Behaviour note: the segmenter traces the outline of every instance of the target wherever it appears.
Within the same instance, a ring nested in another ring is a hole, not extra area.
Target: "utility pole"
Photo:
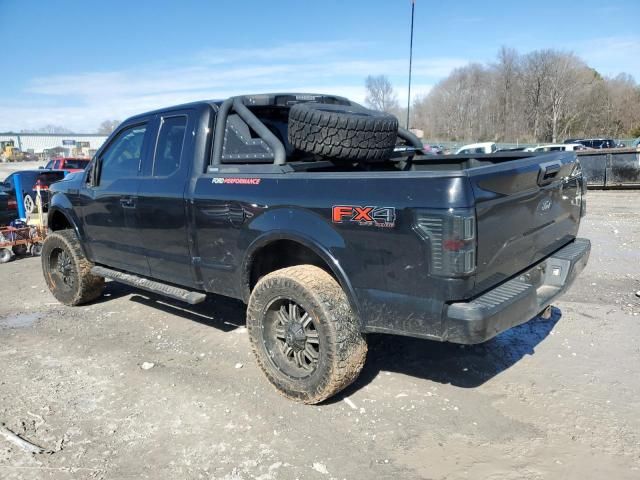
[[[409,129],[410,110],[411,98],[411,85],[412,63],[412,52],[413,42],[414,20],[415,0],[412,0],[411,11],[411,20],[410,41],[409,64],[408,92],[407,105],[406,128]]]

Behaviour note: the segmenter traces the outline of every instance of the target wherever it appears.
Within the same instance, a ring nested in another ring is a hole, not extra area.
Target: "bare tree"
[[[516,50],[503,46],[498,53],[498,61],[493,66],[496,87],[495,91],[496,109],[495,113],[499,128],[496,132],[497,136],[501,139],[512,138],[519,127],[517,124],[517,108],[519,104],[518,100],[521,98],[518,78],[520,74],[519,56]]]
[[[112,133],[118,126],[121,122],[122,121],[116,120],[104,120],[100,125],[98,129],[98,133],[108,135]]]
[[[412,124],[424,131],[426,138],[433,140],[451,140],[460,141],[475,140],[530,141],[559,141],[567,137],[607,136],[616,137],[634,134],[640,131],[640,87],[630,75],[622,74],[614,78],[603,77],[573,54],[554,50],[539,50],[522,55],[504,46],[498,53],[496,62],[488,66],[472,64],[453,70],[450,75],[435,85],[428,95],[416,99],[413,106]]]
[[[373,76],[369,75],[365,80],[365,86],[367,93],[365,100],[365,104],[373,109],[387,112],[397,114],[399,107],[397,96],[390,81],[385,75]]]
[[[48,124],[42,127],[34,129],[25,129],[21,130],[21,133],[33,133],[54,134],[67,134],[72,132],[68,129],[58,125]]]

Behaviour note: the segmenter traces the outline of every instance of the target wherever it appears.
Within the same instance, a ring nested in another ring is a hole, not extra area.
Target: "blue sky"
[[[0,0],[0,20],[4,69],[0,77],[0,131],[36,128],[51,122],[81,132],[92,131],[105,119],[120,119],[145,110],[196,99],[219,98],[234,94],[270,91],[317,91],[341,94],[362,102],[364,95],[364,78],[369,74],[385,74],[392,80],[402,102],[406,103],[410,0],[234,1],[143,1],[111,0],[107,2]],[[451,70],[470,61],[491,62],[502,44],[524,52],[542,48],[554,48],[574,52],[606,76],[626,72],[640,81],[640,0],[589,1],[541,0],[534,2],[500,1],[488,2],[416,0],[413,93],[422,96]]]

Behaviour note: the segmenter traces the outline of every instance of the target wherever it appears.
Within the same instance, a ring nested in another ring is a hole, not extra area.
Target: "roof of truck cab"
[[[175,110],[182,110],[189,109],[206,107],[210,107],[214,105],[219,105],[218,100],[201,100],[203,101],[198,101],[175,105],[161,108],[137,114],[127,118],[125,121],[135,120],[135,119],[168,112]]]

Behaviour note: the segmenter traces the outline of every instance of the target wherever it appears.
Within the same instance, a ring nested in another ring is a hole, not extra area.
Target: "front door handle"
[[[133,197],[121,197],[120,199],[120,203],[123,208],[135,208],[135,198]]]

